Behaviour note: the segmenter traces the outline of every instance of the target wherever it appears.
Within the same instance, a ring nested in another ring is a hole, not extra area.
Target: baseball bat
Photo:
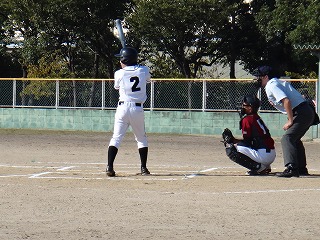
[[[117,30],[118,32],[119,38],[121,42],[123,48],[126,47],[126,42],[125,37],[122,26],[121,21],[120,19],[116,19],[115,21]]]

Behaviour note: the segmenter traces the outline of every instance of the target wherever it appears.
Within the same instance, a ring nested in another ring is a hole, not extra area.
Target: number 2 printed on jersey
[[[139,79],[136,75],[135,77],[131,77],[130,80],[130,82],[133,82],[133,84],[131,88],[132,90],[132,92],[136,92],[141,90],[141,88],[139,87],[137,87],[139,83]]]

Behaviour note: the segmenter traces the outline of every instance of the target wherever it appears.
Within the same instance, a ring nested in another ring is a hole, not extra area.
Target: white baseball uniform
[[[114,88],[119,90],[119,101],[115,116],[114,129],[113,135],[110,141],[109,146],[114,146],[118,149],[124,137],[129,126],[131,126],[137,142],[138,148],[148,147],[148,143],[147,138],[145,131],[144,112],[143,107],[143,103],[147,100],[146,89],[146,84],[150,82],[151,75],[148,66],[135,65],[133,66],[127,66],[115,72]]]

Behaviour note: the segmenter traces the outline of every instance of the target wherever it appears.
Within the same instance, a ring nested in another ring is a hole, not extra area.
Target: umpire
[[[286,131],[285,132],[281,139],[285,169],[282,173],[277,174],[278,177],[298,177],[301,175],[309,175],[307,167],[305,149],[302,141],[301,140],[312,124],[313,124],[315,116],[315,112],[312,107],[294,87],[288,82],[279,80],[278,78],[274,76],[271,67],[267,66],[261,66],[254,70],[253,75],[257,78],[256,82],[259,88],[264,87],[268,99],[271,105],[281,112],[287,115],[287,121],[282,128]]]

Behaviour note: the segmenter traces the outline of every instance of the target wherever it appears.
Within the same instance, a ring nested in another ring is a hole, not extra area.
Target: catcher
[[[243,98],[240,114],[240,130],[242,130],[243,139],[236,139],[228,128],[225,129],[222,134],[223,142],[225,146],[227,156],[236,163],[250,170],[247,174],[251,175],[268,175],[271,171],[271,165],[274,161],[276,156],[274,141],[271,136],[268,129],[261,118],[257,113],[260,106],[260,101],[255,95],[248,95]]]

